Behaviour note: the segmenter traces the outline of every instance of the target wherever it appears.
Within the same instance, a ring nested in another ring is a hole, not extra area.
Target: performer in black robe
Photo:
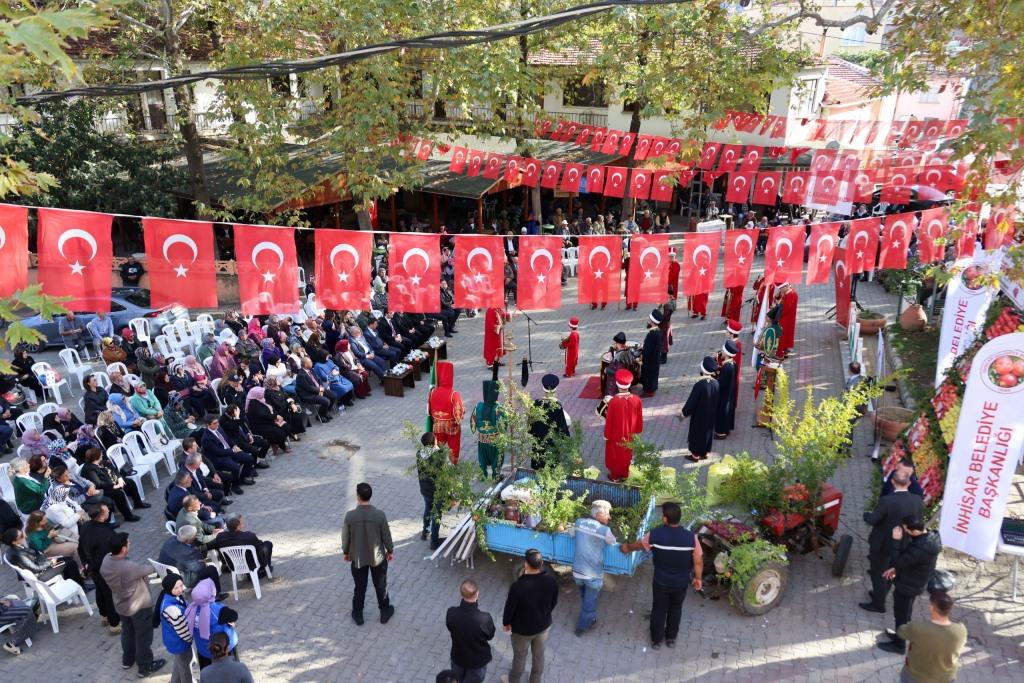
[[[727,340],[719,353],[719,365],[718,382],[719,386],[718,405],[715,423],[715,438],[725,439],[734,428],[735,423],[736,397],[735,387],[737,368],[734,359],[739,349],[733,340]]]
[[[647,334],[643,342],[642,351],[641,381],[644,391],[644,397],[654,396],[658,388],[658,384],[660,368],[660,359],[662,347],[662,334],[659,327],[663,319],[662,313],[658,308],[651,312],[647,326]]]
[[[690,418],[690,422],[687,443],[690,453],[687,458],[694,462],[705,459],[712,448],[719,392],[718,382],[713,376],[718,368],[717,363],[712,356],[705,356],[700,367],[701,378],[693,387],[681,413],[681,418]]]
[[[570,433],[564,410],[555,392],[560,380],[557,375],[549,373],[543,376],[541,381],[545,392],[544,396],[535,400],[534,405],[540,408],[544,416],[542,420],[531,421],[530,432],[535,441],[531,467],[536,470],[545,465],[544,453],[550,446],[550,438],[556,435],[568,437]]]

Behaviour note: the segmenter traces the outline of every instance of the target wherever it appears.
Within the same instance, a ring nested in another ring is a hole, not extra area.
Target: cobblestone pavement
[[[328,426],[317,426],[292,454],[277,460],[230,510],[245,513],[249,528],[275,543],[275,572],[282,580],[264,587],[260,602],[245,583],[237,603],[241,655],[259,681],[427,681],[448,664],[449,637],[443,625],[445,608],[456,603],[458,581],[470,575],[482,585],[481,606],[499,621],[513,566],[512,558],[498,554],[496,563],[478,556],[475,569],[424,562],[428,544],[419,540],[421,501],[415,479],[407,474],[413,450],[400,434],[403,422],[424,419],[426,382],[401,399],[384,397],[382,389]],[[860,519],[871,481],[870,428],[863,424],[856,433],[855,456],[835,479],[844,494],[842,529],[856,538],[845,577],[832,578],[830,552],[794,558],[782,606],[762,617],[744,617],[725,601],[706,601],[691,592],[684,607],[682,638],[675,650],[649,651],[647,634],[651,573],[648,563],[633,577],[610,577],[600,598],[598,627],[580,640],[572,634],[579,603],[575,587],[564,578],[545,668],[550,681],[896,681],[901,659],[873,648],[877,635],[893,618],[857,609],[866,592],[866,529]],[[960,681],[1020,680],[1020,644],[1024,636],[1024,605],[1009,602],[1009,563],[970,563],[947,551],[941,562],[960,571],[956,619],[966,622],[971,633]],[[616,307],[600,312],[568,302],[560,311],[539,314],[532,336],[535,371],[529,387],[539,394],[539,374],[562,371],[558,341],[571,314],[581,316],[581,359],[578,378],[563,381],[558,391],[571,415],[584,421],[586,462],[603,467],[603,449],[593,401],[576,398],[615,332],[624,329],[632,340],[642,337],[649,306],[634,313]],[[388,579],[396,616],[386,625],[379,624],[372,604],[366,609],[367,623],[358,628],[349,617],[352,580],[339,554],[341,516],[355,503],[354,485],[363,479],[375,485],[374,503],[388,513],[397,548]],[[4,680],[27,681],[43,672],[57,680],[116,681],[135,677],[119,670],[119,643],[79,608],[63,608],[59,636],[41,628],[33,648],[18,658],[0,655]],[[674,317],[676,334],[657,397],[645,401],[645,438],[664,447],[665,463],[678,468],[697,467],[684,459],[685,426],[674,417],[696,375],[698,359],[722,345],[722,323],[716,315],[705,321],[689,319],[682,308]],[[796,357],[787,364],[796,387],[813,387],[820,397],[842,388],[838,329],[824,317],[833,297],[831,285],[801,288]],[[481,317],[462,320],[450,354],[456,365],[456,384],[469,406],[480,400],[481,382],[489,376],[481,357]],[[771,457],[770,434],[752,428],[751,369],[743,368],[739,430],[719,448]],[[137,524],[124,525],[134,534],[133,558],[155,557],[165,537],[159,503]],[[511,666],[511,641],[499,628],[487,680],[494,681]],[[892,297],[870,282],[860,288],[861,301],[872,308],[891,310]],[[513,320],[517,363],[526,349],[526,330],[522,316]],[[19,591],[10,570],[0,571],[0,594]],[[465,429],[464,457],[473,457],[476,444]],[[564,300],[575,301],[575,282],[571,279]],[[719,311],[721,292],[711,297],[710,311]],[[915,616],[925,618],[927,609],[919,599]],[[149,499],[159,502],[160,493],[147,489]]]

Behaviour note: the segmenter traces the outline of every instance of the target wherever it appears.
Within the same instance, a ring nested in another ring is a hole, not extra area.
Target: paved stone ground
[[[500,554],[494,563],[478,555],[475,569],[426,562],[427,544],[419,540],[421,501],[415,479],[406,473],[414,452],[400,434],[403,422],[423,420],[427,384],[421,383],[403,399],[384,397],[382,389],[327,427],[317,426],[292,454],[277,460],[230,510],[244,513],[251,529],[275,542],[277,584],[265,585],[259,602],[246,584],[237,603],[241,654],[259,681],[427,681],[447,665],[449,638],[443,624],[445,608],[456,603],[459,580],[471,575],[482,585],[481,606],[499,620],[514,561]],[[684,607],[682,637],[676,650],[649,651],[647,634],[651,575],[648,563],[634,576],[609,579],[600,600],[598,628],[580,640],[572,632],[579,604],[574,585],[564,579],[548,651],[548,680],[592,681],[895,681],[901,660],[873,648],[877,635],[892,619],[857,609],[866,592],[866,528],[860,519],[870,485],[870,428],[861,426],[856,436],[855,456],[834,482],[845,494],[842,529],[856,538],[845,578],[835,579],[830,574],[831,555],[794,557],[783,605],[761,618],[744,617],[725,601],[706,601],[691,592]],[[1020,681],[1020,646],[1024,633],[1024,605],[1009,602],[1009,563],[972,563],[946,552],[941,562],[960,571],[956,619],[967,622],[971,637],[959,681]],[[579,378],[563,381],[559,391],[568,411],[586,425],[586,462],[603,466],[601,438],[593,401],[576,399],[587,375],[598,372],[598,357],[618,329],[640,340],[648,311],[596,310],[570,303],[560,311],[540,314],[533,335],[534,375],[530,389],[539,394],[539,374],[562,370],[557,342],[570,315],[580,315],[582,344]],[[365,479],[375,485],[374,503],[388,513],[397,548],[389,573],[390,592],[398,613],[388,625],[379,625],[373,605],[366,607],[367,624],[358,628],[349,617],[352,581],[339,553],[341,516],[354,504],[354,484]],[[3,680],[26,681],[44,671],[59,680],[114,681],[134,678],[118,669],[120,644],[79,608],[62,609],[60,635],[41,629],[33,648],[19,658],[2,655]],[[720,319],[690,320],[681,309],[676,315],[676,342],[662,371],[659,395],[645,402],[645,437],[663,447],[667,465],[696,468],[684,459],[685,426],[674,417],[696,375],[698,360],[723,342]],[[787,363],[796,387],[813,387],[820,397],[842,388],[838,329],[823,316],[832,303],[832,286],[802,287],[796,358]],[[469,406],[479,400],[481,382],[490,375],[481,362],[481,321],[462,320],[450,354],[456,365],[457,385]],[[720,447],[770,458],[772,448],[768,432],[744,427],[753,422],[750,367],[743,369],[739,431]],[[159,504],[132,526],[134,559],[154,558],[165,536]],[[499,629],[487,681],[494,681],[511,666],[510,639]],[[860,287],[862,303],[876,309],[891,308],[892,297],[871,283]],[[527,344],[522,317],[513,320],[518,362]],[[18,591],[10,571],[0,572],[0,594]],[[472,458],[476,447],[467,430],[462,452]],[[564,301],[575,300],[575,282],[570,280]],[[722,294],[714,294],[709,309],[718,311]],[[918,601],[916,617],[925,617],[925,607]],[[149,489],[149,499],[159,502],[160,494]]]

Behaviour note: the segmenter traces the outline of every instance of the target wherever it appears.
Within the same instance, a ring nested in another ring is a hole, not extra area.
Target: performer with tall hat
[[[742,330],[742,324],[736,319],[732,319],[727,322],[726,331],[727,338],[735,343],[737,350],[734,360],[736,367],[735,391],[737,398],[737,408],[738,402],[740,379],[743,361],[742,358],[742,344],[740,337]]]
[[[743,292],[746,285],[740,285],[726,288],[721,311],[721,316],[727,320],[738,320],[741,316],[743,301]]]
[[[707,305],[709,297],[709,293],[705,293],[688,296],[688,308],[691,314],[690,318],[697,318],[699,315],[702,320],[706,319],[707,311]]]
[[[534,400],[534,406],[540,409],[541,418],[532,420],[529,428],[534,441],[534,447],[531,466],[534,470],[542,468],[545,464],[545,455],[551,448],[553,439],[557,437],[568,437],[570,434],[568,418],[556,393],[559,382],[559,378],[554,373],[548,373],[542,377],[541,382],[544,392],[543,396]]]
[[[757,278],[753,284],[753,291],[755,295],[752,309],[751,322],[756,326],[760,317],[761,307],[765,302],[765,292],[767,292],[767,307],[773,306],[774,299],[775,285],[767,282],[763,274]]]
[[[642,399],[629,391],[633,378],[632,372],[621,368],[615,374],[615,382],[618,393],[610,398],[606,397],[608,404],[605,419],[604,437],[605,441],[605,465],[612,481],[625,480],[629,475],[629,469],[632,458],[632,450],[628,445],[633,436],[643,432]]]
[[[610,396],[615,394],[615,373],[621,369],[628,369],[634,378],[640,374],[642,358],[637,344],[628,342],[625,333],[620,331],[613,338],[613,342],[608,351],[602,356],[603,388],[603,396]]]
[[[454,367],[450,361],[438,361],[434,364],[436,368],[437,384],[431,391],[428,400],[428,408],[432,423],[432,430],[435,436],[437,447],[446,444],[451,452],[450,458],[453,464],[458,464],[461,440],[461,421],[464,416],[464,405],[460,395],[453,387]]]
[[[483,355],[487,367],[492,368],[495,363],[501,364],[499,359],[504,355],[503,336],[503,329],[505,324],[510,318],[506,311],[502,308],[493,307],[486,310],[484,324]]]
[[[569,334],[563,337],[560,344],[560,348],[565,350],[565,366],[564,377],[569,378],[574,377],[579,353],[579,332],[578,334],[579,321],[578,317],[574,316],[569,319]]]
[[[738,349],[735,343],[731,340],[726,340],[718,355],[719,368],[717,378],[719,386],[718,399],[718,404],[715,421],[715,438],[722,439],[726,438],[735,427],[737,367],[735,361]]]
[[[657,390],[660,370],[660,361],[662,349],[662,333],[660,327],[663,319],[661,309],[656,309],[651,312],[647,326],[647,331],[642,348],[642,361],[640,377],[644,392],[644,397],[654,396]]]
[[[789,353],[794,345],[798,299],[798,295],[794,287],[788,283],[781,283],[775,291],[775,299],[781,307],[778,319],[778,323],[782,329],[782,335],[780,339],[778,353],[780,358],[785,358]]]
[[[499,476],[502,467],[503,455],[496,443],[498,436],[501,422],[504,416],[502,407],[498,402],[500,384],[492,380],[485,380],[482,387],[483,391],[483,400],[477,404],[470,423],[471,430],[477,434],[478,442],[478,461],[484,477],[496,480]]]
[[[712,450],[715,428],[715,420],[718,408],[719,386],[714,376],[718,369],[718,365],[713,356],[705,356],[700,365],[700,378],[693,387],[681,412],[681,419],[690,418],[687,444],[690,454],[686,457],[694,462],[706,459],[708,454]]]
[[[670,260],[668,272],[668,292],[671,298],[675,300],[679,290],[680,266],[679,262],[677,261],[675,248],[669,248],[669,254]]]
[[[659,329],[661,333],[661,345],[660,364],[666,364],[669,347],[672,343],[673,332],[671,322],[672,316],[676,309],[677,305],[675,297],[675,292],[670,286],[669,291],[669,297],[661,307],[662,321],[659,325]]]

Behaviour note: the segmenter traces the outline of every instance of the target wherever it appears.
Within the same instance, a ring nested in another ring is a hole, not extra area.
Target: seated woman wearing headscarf
[[[210,364],[210,375],[211,379],[219,379],[231,373],[236,367],[233,350],[230,344],[222,341],[218,346],[216,351]]]
[[[314,319],[322,317],[324,314],[325,310],[317,301],[315,293],[311,292],[306,295],[306,301],[303,306],[303,310],[307,317],[307,319]]]
[[[51,430],[58,433],[67,441],[74,441],[77,430],[82,426],[82,422],[66,407],[61,407],[56,412],[47,414],[43,419],[43,424],[44,430]]]
[[[267,377],[264,382],[266,400],[276,413],[284,418],[287,426],[286,430],[295,441],[299,440],[299,435],[305,432],[306,414],[300,405],[280,387],[279,383],[272,377]]]
[[[191,412],[199,419],[209,413],[215,413],[219,408],[219,404],[210,386],[205,370],[198,362],[195,356],[190,355],[185,358],[182,364],[177,366],[171,378],[171,386],[184,396]]]
[[[260,319],[256,316],[252,316],[247,323],[246,328],[250,336],[255,342],[260,343],[266,338],[266,334],[262,326]]]
[[[355,396],[360,399],[365,398],[371,394],[371,388],[368,377],[369,373],[362,365],[351,350],[349,339],[340,339],[334,347],[335,351],[334,361],[344,375],[354,386]]]
[[[308,319],[305,324],[305,328],[302,330],[301,337],[306,351],[310,353],[315,349],[322,348],[324,336],[316,319]]]
[[[250,363],[259,362],[261,354],[261,348],[258,342],[257,343],[246,329],[242,329],[235,344],[235,348],[236,354],[234,360],[236,363],[243,358],[247,359]]]
[[[164,416],[164,421],[173,437],[177,439],[183,439],[191,436],[199,427],[194,416],[188,412],[180,393],[172,390],[168,395],[168,400]]]
[[[223,633],[228,637],[229,652],[236,649],[238,637],[233,625],[238,621],[238,612],[216,601],[217,591],[215,584],[211,579],[207,578],[198,582],[191,592],[190,596],[191,600],[185,611],[185,622],[192,636],[199,659],[201,670],[212,663],[213,657],[209,649],[210,639],[215,633]]]
[[[142,345],[135,352],[136,366],[139,376],[149,387],[156,387],[156,376],[161,366],[154,358],[148,347]]]
[[[340,403],[345,406],[352,406],[354,402],[354,384],[344,376],[339,368],[322,348],[317,348],[312,352],[311,357],[314,362],[313,369],[314,375],[323,383],[327,385],[331,392],[337,396]]]
[[[126,397],[123,394],[115,393],[110,395],[107,405],[113,416],[115,422],[119,428],[126,432],[136,430],[140,428],[144,420],[141,416],[136,413],[128,404]]]
[[[140,342],[136,339],[134,331],[129,327],[127,326],[121,329],[120,336],[121,340],[119,346],[125,351],[127,358],[134,358],[136,352],[141,346]]]
[[[245,323],[241,320],[238,311],[230,310],[225,313],[224,324],[233,331],[236,336],[240,336],[240,332],[245,328]]]
[[[88,449],[93,448],[98,448],[103,449],[103,446],[99,439],[93,426],[89,425],[83,425],[76,431],[76,436],[75,447],[73,456],[76,462],[82,465],[85,461],[85,454]]]
[[[85,480],[91,483],[107,497],[114,501],[115,505],[126,521],[133,522],[142,519],[133,513],[132,508],[150,508],[151,504],[144,502],[140,495],[136,484],[133,480],[122,477],[117,468],[99,447],[91,447],[85,453],[85,463],[82,467],[80,474]]]
[[[28,452],[21,456],[27,458],[33,455],[49,456],[48,446],[50,439],[43,433],[35,429],[28,429],[23,434],[21,438],[21,444]]]
[[[211,358],[214,354],[216,350],[217,344],[216,336],[212,333],[207,332],[202,335],[203,342],[196,350],[195,358],[197,358],[200,364],[206,361],[207,358]]]
[[[301,371],[303,359],[309,355],[306,350],[300,343],[295,343],[290,346],[288,355],[286,359],[290,374],[294,376]]]
[[[145,420],[159,420],[163,421],[164,411],[162,406],[154,393],[148,390],[147,386],[143,381],[136,385],[134,395],[130,398],[129,403],[132,409],[141,417]],[[167,422],[163,422],[163,427],[168,428]]]
[[[290,450],[287,445],[288,433],[286,420],[273,409],[265,397],[266,390],[262,387],[253,387],[249,392],[246,398],[245,409],[246,416],[254,433],[266,439],[271,445],[275,454],[282,452],[286,453]]]
[[[110,374],[111,385],[109,391],[110,395],[117,394],[122,394],[130,397],[134,393],[134,389],[122,372],[118,370],[114,370]]]
[[[160,366],[156,373],[153,385],[153,390],[161,404],[166,406],[168,401],[168,397],[171,392],[175,390],[171,382],[169,370],[165,366]]]
[[[125,362],[128,356],[126,351],[111,337],[105,337],[101,340],[100,349],[100,353],[104,363],[108,365],[117,362]]]
[[[276,365],[283,360],[285,354],[277,346],[274,340],[270,338],[264,338],[261,343],[261,354],[260,359],[263,366],[269,370],[270,367]]]

